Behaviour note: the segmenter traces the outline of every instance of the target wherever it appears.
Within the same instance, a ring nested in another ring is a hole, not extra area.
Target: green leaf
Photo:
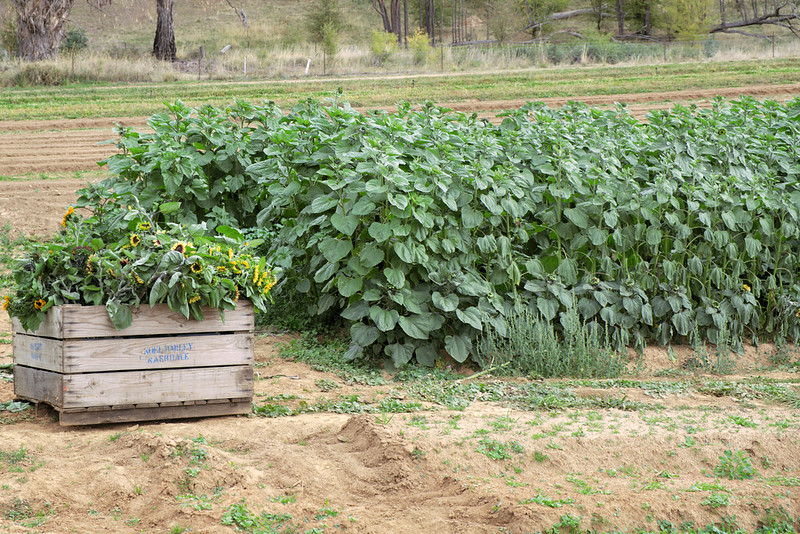
[[[337,212],[332,215],[330,219],[334,228],[346,236],[351,236],[356,229],[359,223],[359,219],[357,217],[350,215],[343,215]]]
[[[347,351],[344,353],[343,358],[344,361],[352,361],[359,358],[363,355],[363,347],[355,343],[351,343],[351,344]]]
[[[458,362],[462,363],[467,360],[472,349],[472,343],[470,339],[462,335],[448,335],[445,339],[445,349],[452,358]]]
[[[337,280],[337,287],[339,292],[343,297],[347,298],[357,293],[363,286],[363,279],[359,277],[352,278],[344,276],[340,276]]]
[[[564,258],[560,263],[556,271],[566,285],[573,285],[577,283],[577,272],[575,262],[572,258]]]
[[[405,276],[403,272],[397,269],[387,267],[382,271],[386,277],[387,281],[391,284],[396,288],[402,288],[405,284]]]
[[[424,340],[428,339],[428,334],[430,327],[427,320],[422,315],[414,315],[410,316],[400,316],[398,319],[398,323],[403,331],[412,338]]]
[[[412,248],[404,241],[398,241],[394,243],[393,248],[398,257],[406,264],[413,264],[415,261],[415,254]]]
[[[412,358],[414,351],[414,345],[410,343],[395,343],[386,346],[384,349],[385,353],[391,358],[395,366],[399,368],[405,366]]]
[[[318,246],[320,251],[331,264],[335,263],[346,257],[352,250],[352,242],[348,239],[325,238]]]
[[[118,331],[126,328],[132,324],[132,312],[130,306],[124,305],[110,299],[106,304],[106,309],[110,320],[112,324]]]
[[[454,293],[450,293],[445,297],[439,291],[434,291],[431,295],[433,305],[445,312],[452,312],[457,309],[459,302],[459,297]]]
[[[369,315],[371,319],[381,331],[386,332],[393,330],[397,324],[399,317],[397,310],[386,310],[374,304],[369,310]]]
[[[461,217],[463,226],[468,229],[477,228],[483,221],[483,214],[480,212],[469,206],[465,206],[462,210]]]
[[[456,309],[456,315],[462,322],[468,324],[477,330],[482,331],[482,314],[475,306],[471,306],[464,310]]]
[[[161,213],[166,215],[174,213],[178,211],[181,206],[181,202],[169,202],[160,204],[158,208]]]
[[[418,363],[423,366],[429,367],[433,367],[436,362],[438,353],[437,346],[434,344],[430,343],[419,346],[415,349],[415,356]]]
[[[217,225],[214,230],[219,234],[229,238],[237,242],[244,242],[244,235],[238,229],[225,225]]]
[[[588,224],[589,220],[587,215],[583,209],[579,207],[574,208],[568,208],[564,209],[564,213],[567,218],[577,226],[582,229],[588,228]]]
[[[540,296],[537,299],[537,308],[541,314],[543,318],[548,321],[552,321],[555,317],[558,311],[559,305],[555,298],[548,298]]]
[[[367,325],[362,323],[356,323],[351,326],[350,331],[351,337],[354,342],[362,347],[367,347],[371,345],[377,340],[380,335],[380,331],[374,326]]]
[[[317,213],[321,213],[329,210],[337,206],[339,202],[337,198],[329,196],[316,196],[309,207],[310,213],[316,214]]]
[[[362,217],[374,213],[377,207],[375,203],[366,198],[361,198],[354,204],[351,210],[350,214],[358,217]]]
[[[384,259],[384,251],[372,243],[366,245],[358,256],[359,260],[364,267],[371,268],[381,263]]]
[[[378,242],[380,243],[384,242],[390,238],[393,234],[392,230],[390,225],[377,222],[374,222],[369,226],[368,231],[369,235]]]
[[[370,314],[370,308],[367,302],[363,300],[359,300],[359,301],[352,303],[343,310],[340,315],[347,320],[355,321],[359,321]]]

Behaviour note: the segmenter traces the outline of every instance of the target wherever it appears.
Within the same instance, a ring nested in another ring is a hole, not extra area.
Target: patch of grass
[[[711,508],[717,508],[724,507],[729,505],[729,499],[727,494],[723,493],[710,493],[701,503],[702,506],[707,506]]]
[[[476,451],[494,460],[506,460],[512,458],[512,454],[520,454],[524,453],[524,446],[516,441],[505,442],[491,438],[488,436],[483,436],[479,442]]]
[[[531,498],[521,500],[519,504],[537,504],[552,508],[559,508],[565,505],[570,505],[574,504],[575,500],[570,498],[562,499],[554,499],[544,494],[539,493]]]
[[[719,456],[720,463],[714,469],[715,475],[733,480],[742,480],[754,478],[754,469],[750,457],[740,450],[734,453],[730,450],[726,450],[723,454]]]
[[[373,364],[358,362],[349,362],[344,360],[343,356],[346,350],[346,343],[342,340],[333,338],[320,342],[313,334],[304,334],[300,339],[294,340],[280,347],[279,355],[285,358],[306,363],[316,370],[335,374],[347,382],[368,385],[383,385],[387,383],[380,368]]]

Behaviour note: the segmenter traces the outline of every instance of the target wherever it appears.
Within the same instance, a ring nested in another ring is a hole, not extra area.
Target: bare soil
[[[736,359],[736,375],[723,377],[685,372],[692,351],[678,346],[673,353],[649,347],[642,356],[631,355],[631,379],[647,381],[647,387],[623,381],[611,389],[600,384],[570,383],[567,393],[598,401],[586,408],[522,410],[477,394],[463,411],[447,409],[432,396],[396,382],[369,386],[277,356],[277,347],[292,335],[259,335],[256,344],[256,404],[297,405],[329,401],[327,411],[279,418],[243,416],[61,428],[55,412],[43,405],[18,413],[0,411],[0,532],[177,532],[228,533],[236,530],[222,523],[227,509],[245,504],[254,515],[278,520],[280,513],[301,532],[316,528],[329,532],[382,533],[520,533],[547,530],[567,515],[581,518],[581,529],[611,530],[658,529],[657,521],[669,521],[676,527],[689,521],[699,528],[732,516],[748,531],[785,513],[795,521],[800,515],[800,406],[767,401],[750,384],[759,379],[791,384],[797,375],[770,367],[770,346],[750,347]],[[74,201],[74,190],[83,185],[82,179],[29,180],[0,183],[0,224],[27,235],[44,236],[57,229],[65,208]],[[29,144],[85,130],[99,133],[80,142],[89,145],[112,134],[103,121],[96,123],[61,121],[42,124],[0,123],[0,174],[7,174],[8,140],[28,135]],[[14,399],[13,384],[1,367],[12,362],[8,316],[0,313],[0,405]],[[726,450],[754,468],[754,479],[736,480],[714,474]],[[39,172],[49,159],[65,171],[61,155],[43,156],[41,151],[31,151],[26,172]],[[420,405],[409,413],[380,413],[375,406],[387,398]],[[640,112],[669,105],[667,101],[712,97],[711,93],[695,96],[651,95],[658,103],[642,103]],[[519,103],[474,103],[473,111],[491,111]],[[496,379],[489,375],[460,382],[496,385]],[[720,380],[739,382],[734,392],[724,393]],[[88,168],[98,156],[86,156],[85,164],[74,163],[74,171]],[[592,105],[609,105],[623,98],[611,96]],[[760,95],[776,98],[800,92]]]

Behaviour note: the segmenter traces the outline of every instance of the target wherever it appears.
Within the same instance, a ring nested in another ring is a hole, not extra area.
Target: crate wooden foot
[[[86,425],[140,421],[174,419],[236,415],[252,413],[252,404],[250,400],[238,400],[234,401],[222,400],[218,403],[210,404],[173,405],[163,406],[123,407],[119,409],[112,407],[103,410],[63,411],[59,412],[60,425],[65,426]]]

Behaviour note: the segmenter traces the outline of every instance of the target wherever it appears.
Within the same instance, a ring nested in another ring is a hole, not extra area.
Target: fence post
[[[666,39],[663,43],[663,61],[666,62],[667,60],[667,43]]]
[[[772,57],[774,60],[775,56],[775,40],[776,38],[774,32],[772,35]]]

